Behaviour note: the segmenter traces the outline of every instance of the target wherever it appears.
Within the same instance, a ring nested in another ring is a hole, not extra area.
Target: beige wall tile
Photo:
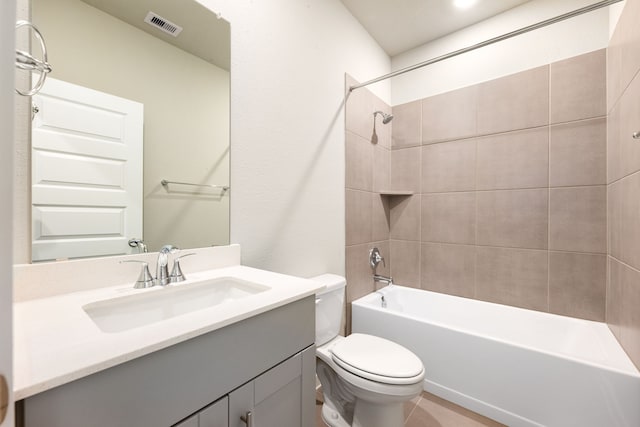
[[[421,155],[421,147],[415,147],[395,150],[391,151],[391,190],[406,190],[420,193],[420,177]]]
[[[385,257],[385,264],[380,263],[377,269],[377,274],[390,275],[389,248],[388,240],[383,242],[374,242],[360,245],[346,246],[346,270],[347,290],[346,297],[348,302],[352,301],[374,291],[373,272],[369,263],[369,256],[370,250],[374,247],[378,247],[383,257]]]
[[[538,128],[480,138],[477,141],[477,164],[476,187],[479,190],[506,189],[539,188],[548,186],[549,166],[549,132],[548,127]]]
[[[623,304],[623,299],[621,281],[621,274],[622,264],[613,257],[609,256],[608,259],[606,299],[606,321],[609,327],[619,341],[622,339],[621,334],[621,312]]]
[[[389,190],[391,187],[390,175],[391,171],[391,153],[389,149],[375,145],[373,152],[373,192],[379,192],[383,190]]]
[[[431,143],[440,141],[461,139],[475,136],[476,132],[477,98],[477,86],[472,86],[427,98],[422,101],[422,142]]]
[[[619,227],[620,260],[628,264],[633,268],[640,269],[640,173],[636,173],[622,179],[621,183],[619,196],[620,204],[620,223]]]
[[[556,250],[598,253],[606,253],[606,186],[589,186],[587,187],[555,188],[550,190],[550,236],[549,249]]]
[[[421,166],[422,174],[422,193],[439,192],[462,191],[475,190],[476,144],[475,139],[465,140],[448,142],[429,145],[422,147],[422,162]]]
[[[374,147],[368,141],[357,135],[348,131],[346,133],[346,165],[345,182],[346,188],[361,190],[372,191],[373,187],[373,161]]]
[[[458,193],[428,194],[422,195],[422,229],[421,240],[425,242],[436,242],[466,244],[475,244],[476,240],[476,192],[460,192]]]
[[[625,176],[640,170],[640,141],[631,137],[634,132],[640,131],[640,75],[637,75],[625,91],[620,100],[620,109],[618,126],[618,138],[620,153],[620,160],[621,176]]]
[[[478,94],[478,109],[477,128],[478,134],[483,135],[547,125],[549,114],[549,66],[543,66],[480,84]]]
[[[390,198],[373,193],[372,198],[372,241],[377,241],[388,240],[390,235],[390,206],[389,199]]]
[[[421,133],[421,114],[422,104],[420,100],[394,106],[392,110],[394,116],[392,130],[392,147],[399,148],[410,146],[420,145],[422,140]]]
[[[606,163],[607,125],[606,118],[595,119],[551,126],[550,135],[549,181],[551,187],[606,184]]]
[[[372,193],[356,190],[346,189],[346,245],[352,245],[366,243],[372,241]]]
[[[422,289],[454,295],[472,298],[475,296],[475,246],[423,243],[421,249],[421,278],[420,285]]]
[[[547,311],[548,259],[547,251],[526,250],[484,247],[478,247],[476,251],[476,298],[493,302],[542,311]]]
[[[420,195],[418,194],[412,196],[402,197],[397,196],[390,199],[390,210],[391,214],[390,221],[390,238],[397,240],[420,240],[420,230],[421,224],[420,209],[421,211]]]
[[[416,288],[420,288],[420,241],[390,240],[391,267],[391,273],[396,284]]]
[[[377,137],[377,145],[390,149],[392,145],[392,133],[393,121],[387,124],[383,124],[381,115],[377,115],[375,119],[375,129]],[[387,114],[392,114],[392,108],[378,97],[372,94],[373,98],[373,109],[372,114],[376,111],[381,111]]]
[[[611,183],[616,180],[622,178],[621,156],[620,149],[621,146],[620,141],[620,103],[618,103],[611,111],[607,118],[607,183]]]
[[[550,252],[549,259],[549,311],[557,314],[597,321],[605,321],[606,267],[606,255],[601,255],[561,252]]]
[[[490,191],[477,193],[477,227],[476,244],[480,245],[538,249],[548,249],[548,189],[533,189],[526,190]]]
[[[351,246],[346,246],[345,259],[345,266],[347,286],[346,287],[346,309],[345,330],[348,335],[351,331],[351,302],[374,291],[373,271],[370,267],[369,262],[369,252],[374,247],[378,247],[384,257],[388,256],[389,250],[389,245],[388,241],[383,241]],[[379,274],[390,275],[390,264],[387,259],[386,267],[381,263],[377,270]]]
[[[621,343],[626,352],[637,367],[640,367],[640,310],[637,309],[640,307],[640,271],[631,268],[621,263],[620,276],[620,285],[622,289],[622,301],[620,313],[620,327]]]
[[[622,48],[620,26],[618,26],[609,42],[607,49],[607,111],[609,113],[621,95],[622,89],[621,82],[622,60]]]
[[[596,51],[550,64],[550,115],[551,123],[559,123],[589,118],[604,116],[606,112],[606,49]]]
[[[372,271],[369,265],[368,259],[371,243],[361,244],[362,245],[346,246],[346,279],[347,283],[346,296],[348,303],[367,294],[373,291],[373,282]]]
[[[607,253],[621,260],[621,237],[622,201],[621,196],[623,182],[619,181],[612,184],[607,187],[607,234],[608,242]]]

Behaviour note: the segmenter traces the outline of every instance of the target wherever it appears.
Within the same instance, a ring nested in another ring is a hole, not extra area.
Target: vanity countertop
[[[82,308],[88,303],[147,292],[163,292],[166,288],[133,289],[130,283],[14,303],[14,387],[15,399],[19,400],[206,333],[210,332],[308,296],[323,288],[322,284],[305,279],[237,265],[189,274],[189,280],[169,287],[185,286],[202,279],[230,277],[267,286],[271,289],[238,300],[202,309],[150,324],[119,332],[110,333],[102,332]]]

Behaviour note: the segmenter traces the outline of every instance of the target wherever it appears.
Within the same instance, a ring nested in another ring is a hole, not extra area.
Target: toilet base
[[[323,421],[327,426],[332,427],[351,427],[342,417],[336,410],[326,403],[324,403],[322,407],[322,417]]]
[[[355,408],[352,427],[400,427],[404,426],[404,412],[403,403],[387,404],[382,407],[378,404],[361,400],[357,400]]]
[[[404,423],[404,408],[402,403],[384,405],[382,408],[379,404],[358,400],[356,402],[352,424],[348,424],[340,415],[336,410],[326,403],[322,407],[322,417],[324,422],[330,427],[403,427]]]

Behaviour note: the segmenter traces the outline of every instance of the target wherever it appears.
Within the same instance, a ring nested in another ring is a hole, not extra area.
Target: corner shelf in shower
[[[416,193],[414,191],[404,190],[382,190],[378,193],[382,196],[410,196]]]

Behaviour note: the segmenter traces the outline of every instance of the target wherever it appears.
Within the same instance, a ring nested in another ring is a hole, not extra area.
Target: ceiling
[[[230,70],[230,30],[229,23],[195,1],[155,0],[81,0],[87,3],[164,41],[188,52],[225,70]],[[176,37],[166,34],[144,22],[145,17],[150,10],[164,18],[180,26],[184,27],[182,32]]]
[[[494,16],[512,8],[528,2],[530,0],[478,0],[474,6],[464,10],[458,9],[453,5],[453,0],[340,0],[390,57],[393,56]]]

